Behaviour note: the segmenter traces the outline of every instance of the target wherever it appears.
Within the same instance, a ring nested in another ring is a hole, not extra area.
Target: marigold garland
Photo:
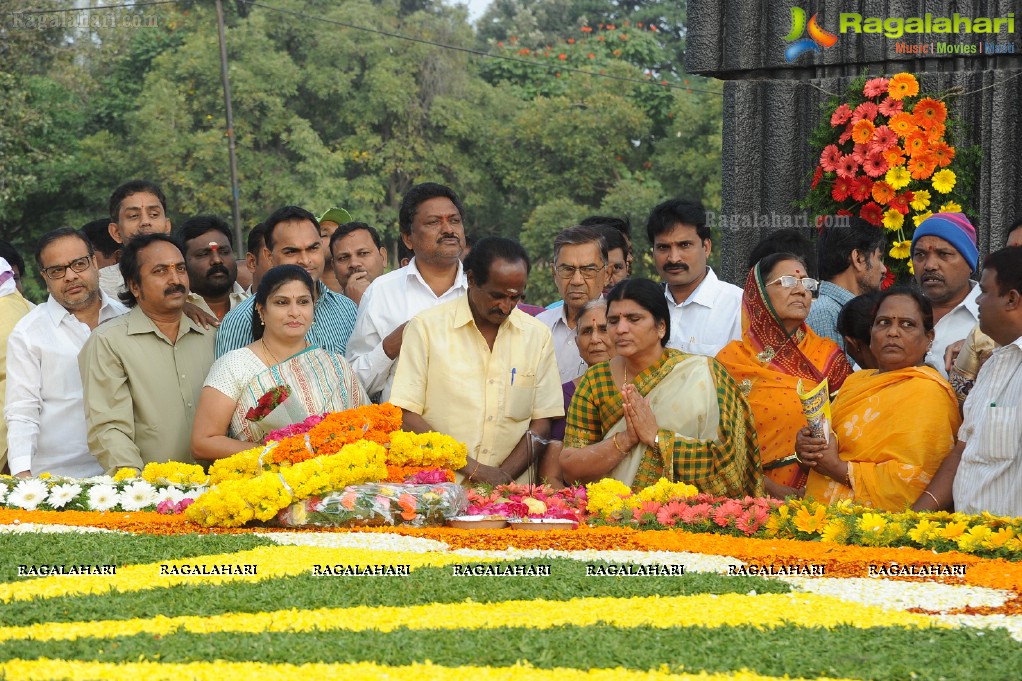
[[[141,476],[144,480],[153,484],[161,483],[166,484],[188,484],[203,485],[209,481],[209,477],[203,470],[201,466],[174,461],[169,461],[164,463],[158,463],[154,462],[148,463],[142,471]]]
[[[390,447],[388,455],[388,463],[399,466],[412,466],[434,468],[441,467],[456,470],[467,466],[467,450],[466,445],[447,435],[435,432],[415,433],[397,430],[390,434]]]

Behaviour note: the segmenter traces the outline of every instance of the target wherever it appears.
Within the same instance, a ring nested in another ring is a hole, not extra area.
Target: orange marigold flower
[[[558,54],[558,59],[561,60],[566,60],[567,58],[566,54],[562,53]]]
[[[946,167],[951,163],[955,155],[955,149],[944,142],[936,142],[930,147],[930,151],[936,164],[941,167]]]
[[[573,44],[575,43],[575,39],[573,38],[568,38],[567,41],[568,44]]]
[[[520,48],[518,52],[519,55],[526,55],[530,54],[530,49],[526,48]]]
[[[902,139],[919,127],[911,114],[902,112],[891,117],[888,123],[888,127],[895,131]]]
[[[866,144],[872,139],[875,129],[875,127],[871,121],[863,119],[855,123],[852,129],[852,138],[855,143]]]
[[[891,78],[888,85],[889,92],[889,96],[896,100],[900,100],[917,95],[919,91],[918,81],[911,73],[900,73]]]
[[[871,193],[874,200],[881,205],[887,205],[890,200],[894,197],[895,193],[892,187],[886,181],[878,181],[873,184]]]
[[[592,27],[588,26],[583,26],[579,29],[584,33],[589,33],[593,31]]]
[[[595,58],[595,54],[591,52],[587,53],[587,58],[589,59],[593,59]]]
[[[946,120],[947,112],[946,106],[943,102],[926,97],[920,100],[915,106],[913,110],[913,114],[917,122],[924,127],[929,127],[934,124],[942,123]]]

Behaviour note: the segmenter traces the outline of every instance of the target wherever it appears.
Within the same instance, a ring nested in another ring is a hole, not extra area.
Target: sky
[[[469,8],[469,20],[474,23],[482,14],[489,5],[491,0],[452,0],[452,4],[460,3],[467,4]]]

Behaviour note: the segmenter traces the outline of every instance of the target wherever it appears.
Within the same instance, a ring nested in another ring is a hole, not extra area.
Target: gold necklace
[[[265,341],[265,337],[262,337],[260,340],[265,353],[269,356],[275,365],[281,363],[277,359],[275,355],[270,351]]]

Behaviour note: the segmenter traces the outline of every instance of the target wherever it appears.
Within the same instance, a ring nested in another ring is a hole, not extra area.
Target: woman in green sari
[[[636,489],[654,484],[660,477],[691,484],[704,493],[734,497],[763,495],[762,472],[757,441],[750,410],[736,383],[712,357],[687,354],[665,347],[670,335],[670,317],[662,288],[648,279],[625,279],[608,293],[608,328],[618,356],[590,367],[583,377],[569,408],[560,464],[565,481],[587,482],[611,476]]]
[[[224,355],[213,364],[199,399],[192,435],[192,446],[195,459],[214,460],[245,450],[262,441],[270,431],[301,421],[311,415],[343,410],[370,403],[354,372],[342,356],[311,345],[305,339],[313,319],[313,281],[305,270],[295,265],[282,265],[269,270],[260,282],[253,313],[253,343]],[[260,400],[271,391],[285,385],[291,395],[273,410],[260,407]],[[249,414],[254,407],[259,414]]]

